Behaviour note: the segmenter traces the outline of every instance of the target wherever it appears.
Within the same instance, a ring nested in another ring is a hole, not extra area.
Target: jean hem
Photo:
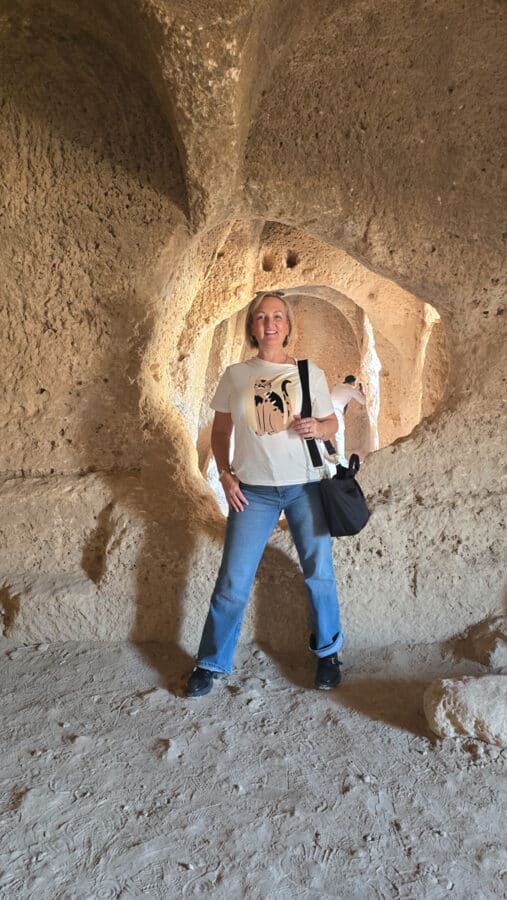
[[[342,649],[344,641],[344,636],[341,632],[338,637],[330,644],[318,652],[312,645],[312,640],[313,636],[311,636],[308,645],[308,649],[318,658],[323,658],[338,652]]]
[[[215,665],[211,663],[207,663],[206,660],[196,660],[196,667],[199,668],[206,669],[215,673],[227,675],[231,674],[231,670],[227,670],[219,668]]]

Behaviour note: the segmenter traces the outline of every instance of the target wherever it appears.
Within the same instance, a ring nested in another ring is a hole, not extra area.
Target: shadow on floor
[[[176,697],[183,697],[185,684],[189,673],[193,668],[194,662],[193,658],[177,644],[173,642],[163,643],[149,642],[135,643],[138,650],[158,674],[162,686],[167,689],[169,693]]]
[[[375,721],[380,721],[403,730],[411,732],[415,735],[433,740],[434,736],[428,726],[423,708],[423,695],[432,679],[411,679],[403,678],[381,679],[348,674],[345,667],[341,685],[332,691],[317,691],[314,684],[317,661],[308,649],[302,654],[286,654],[263,643],[262,650],[273,660],[284,677],[295,687],[308,691],[308,703],[317,698],[328,698],[329,702],[353,710]]]
[[[331,695],[335,704],[355,710],[375,721],[381,721],[412,733],[417,736],[433,739],[434,737],[428,726],[423,709],[423,695],[430,682],[416,679],[395,679],[391,680],[364,678],[356,680],[352,677],[350,681],[345,681]]]

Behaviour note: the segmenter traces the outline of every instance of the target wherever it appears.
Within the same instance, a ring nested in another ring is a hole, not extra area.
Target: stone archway
[[[368,401],[367,414],[352,408],[348,417],[349,452],[358,451],[364,459],[370,452],[409,434],[422,418],[423,371],[429,334],[428,323],[440,321],[435,309],[383,277],[377,276],[347,254],[307,234],[278,223],[236,221],[204,236],[202,246],[208,247],[208,261],[203,282],[194,290],[192,281],[180,302],[186,309],[185,316],[171,326],[160,324],[161,334],[165,332],[164,355],[169,361],[163,390],[167,399],[170,395],[187,422],[191,438],[197,445],[199,470],[204,473],[208,467],[211,412],[208,405],[224,366],[252,354],[244,342],[244,319],[246,304],[257,289],[283,288],[294,308],[296,323],[291,347],[296,356],[309,355],[324,369],[330,386],[342,380],[352,370],[366,383]],[[445,392],[448,368],[447,351],[444,333],[434,352],[431,402],[426,398],[425,415],[432,413]],[[159,363],[151,363],[159,381],[164,367]],[[194,260],[200,256],[200,239],[191,251]],[[300,281],[312,274],[320,283]],[[216,488],[216,474],[211,467],[211,479]]]

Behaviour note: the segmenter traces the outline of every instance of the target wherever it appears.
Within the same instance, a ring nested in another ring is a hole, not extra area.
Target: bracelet
[[[218,476],[219,480],[221,480],[224,475],[227,474],[233,475],[234,474],[230,467],[225,467],[219,471]]]

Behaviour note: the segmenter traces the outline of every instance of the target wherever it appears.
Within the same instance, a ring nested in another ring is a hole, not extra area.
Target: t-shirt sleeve
[[[223,374],[220,380],[210,404],[211,408],[218,412],[229,413],[231,412],[231,382],[229,368],[227,368]]]
[[[318,418],[324,418],[334,414],[334,408],[324,372],[319,368],[311,363],[309,372],[310,378],[310,390],[312,405],[312,416]]]
[[[364,406],[366,403],[366,399],[365,397],[358,389],[354,388],[354,392],[353,397],[360,405]]]

